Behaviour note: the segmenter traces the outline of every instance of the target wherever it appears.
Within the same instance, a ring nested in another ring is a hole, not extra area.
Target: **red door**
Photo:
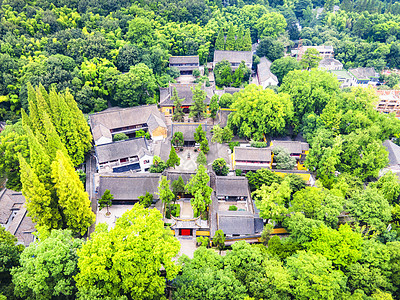
[[[183,236],[191,236],[192,234],[192,229],[180,229],[180,235]]]

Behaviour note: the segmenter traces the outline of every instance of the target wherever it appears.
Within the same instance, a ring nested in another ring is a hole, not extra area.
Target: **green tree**
[[[202,165],[206,166],[207,164],[207,159],[204,153],[202,152],[204,151],[200,151],[196,159],[197,166]]]
[[[232,73],[231,64],[226,60],[222,60],[224,61],[219,62],[215,65],[214,70],[215,82],[218,87],[229,86],[231,85],[232,81]]]
[[[173,94],[171,98],[174,104],[174,111],[172,119],[173,121],[182,122],[184,121],[184,114],[182,106],[183,99],[178,98],[178,94],[176,89],[174,86],[173,93]]]
[[[303,298],[305,297],[315,299],[336,299],[341,297],[345,291],[346,281],[346,277],[339,271],[334,270],[330,261],[320,254],[314,254],[300,250],[296,255],[287,258],[287,269],[291,277],[291,294],[296,298]]]
[[[124,133],[118,133],[113,136],[113,140],[114,142],[119,141],[126,140],[130,138]]]
[[[254,199],[257,207],[260,211],[260,216],[264,219],[271,219],[276,222],[282,222],[288,212],[287,205],[289,204],[291,193],[290,185],[286,180],[280,184],[276,183],[273,183],[269,186],[263,185],[258,189],[252,193]]]
[[[74,238],[71,231],[67,230],[53,230],[50,235],[46,239],[33,243],[22,252],[20,262],[21,266],[12,270],[13,280],[15,287],[15,294],[19,297],[36,299],[40,298],[45,299],[51,299],[55,297],[75,298],[76,290],[74,277],[78,272],[77,263],[78,261],[77,250],[81,248],[83,241],[79,239]]]
[[[175,196],[173,192],[171,191],[170,186],[170,181],[166,179],[168,178],[166,176],[162,176],[160,183],[158,187],[158,194],[162,203],[163,203],[168,207],[168,211],[170,209],[170,205],[171,201],[175,199]]]
[[[314,187],[307,187],[299,191],[294,194],[291,203],[292,204],[291,211],[302,212],[306,217],[323,221],[329,226],[336,227],[338,222],[338,218],[339,214],[343,211],[344,200],[341,196],[337,196],[333,194],[328,191],[318,188]]]
[[[387,223],[391,218],[391,211],[390,206],[388,202],[382,194],[375,188],[367,187],[366,189],[361,191],[355,192],[347,202],[346,205],[346,210],[357,220],[363,225],[368,225],[373,230],[382,230],[386,227]]]
[[[194,138],[196,143],[200,143],[204,140],[206,139],[206,133],[203,129],[202,124],[198,124],[200,125],[196,128],[196,130],[194,134]]]
[[[166,162],[169,167],[173,167],[181,165],[180,164],[180,159],[176,152],[174,147],[171,147],[170,153],[167,162]]]
[[[234,51],[235,49],[235,43],[236,45],[235,36],[235,30],[233,26],[234,25],[230,25],[227,35],[225,45],[225,50],[230,51]]]
[[[371,187],[375,187],[382,192],[382,193],[387,201],[392,205],[399,202],[400,190],[400,183],[399,183],[397,175],[390,171],[386,173],[375,182],[371,182],[369,185]]]
[[[139,203],[145,207],[146,208],[150,207],[152,205],[153,201],[153,195],[146,191],[146,194],[138,197],[139,199]]]
[[[0,226],[0,285],[1,293],[0,295],[4,295],[6,298],[4,299],[13,299],[14,295],[14,287],[12,283],[12,279],[11,272],[13,268],[19,267],[20,264],[19,261],[23,246],[19,245],[16,245],[18,239],[15,237],[2,226]]]
[[[21,155],[19,156],[21,171],[22,192],[26,199],[26,205],[28,214],[36,224],[35,228],[38,230],[39,234],[46,236],[50,231],[52,229],[59,229],[62,225],[62,219],[60,209],[56,200],[52,195],[53,190],[49,190],[43,182],[41,182],[33,169],[29,165]]]
[[[234,99],[232,95],[228,93],[224,93],[220,98],[219,100],[219,104],[221,108],[230,108],[231,104],[232,104]]]
[[[243,40],[243,46],[242,51],[251,51],[252,47],[252,42],[251,37],[250,30],[251,29],[247,28],[244,35]]]
[[[243,28],[244,27],[240,26],[238,31],[235,43],[235,51],[243,51],[245,50],[241,50],[245,48],[244,45],[244,33]]]
[[[342,270],[344,270],[354,263],[355,263],[360,259],[362,254],[361,251],[363,240],[361,234],[353,231],[349,225],[345,224],[340,226],[338,230],[332,229],[324,226],[314,229],[312,236],[312,241],[306,245],[307,249],[312,252],[321,254],[334,264],[336,266]]]
[[[240,87],[243,83],[248,82],[249,78],[250,78],[251,70],[247,68],[244,62],[242,61],[239,66],[235,71],[233,74],[232,79],[232,86],[235,87]]]
[[[262,168],[264,169],[260,169],[255,172],[251,171],[247,173],[246,172],[246,177],[248,180],[251,191],[253,191],[257,190],[263,185],[269,186],[273,183],[280,183],[282,182],[282,178],[270,170],[266,168]]]
[[[276,75],[279,82],[279,83],[283,83],[283,78],[291,71],[296,70],[300,70],[301,68],[301,64],[295,59],[297,58],[289,57],[284,57],[282,58],[276,59],[271,65],[270,69],[272,73]]]
[[[215,172],[217,176],[227,176],[229,172],[229,169],[226,162],[224,158],[219,158],[215,160],[214,161],[212,164],[212,168],[214,172]]]
[[[317,68],[322,58],[317,50],[313,48],[310,48],[306,50],[304,55],[303,55],[301,60],[300,62],[303,67],[303,69],[308,69]]]
[[[218,33],[218,35],[215,42],[215,50],[225,50],[225,39],[223,29],[220,29]]]
[[[109,189],[106,189],[106,190],[102,196],[99,200],[98,202],[99,206],[99,210],[103,209],[105,206],[107,209],[107,214],[109,214],[109,207],[112,206],[112,200],[114,200],[114,196],[111,194]]]
[[[200,143],[200,151],[201,151],[206,154],[207,154],[209,150],[209,146],[208,141],[207,139],[203,139]]]
[[[0,173],[7,178],[6,187],[12,190],[19,191],[22,189],[20,174],[20,168],[19,163],[18,154],[22,154],[22,157],[27,158],[29,154],[28,145],[28,140],[26,135],[21,125],[21,121],[13,125],[7,125],[5,129],[0,133]]]
[[[213,250],[205,247],[200,247],[194,252],[194,256],[192,260],[186,260],[182,268],[182,273],[174,280],[173,299],[235,299],[233,300],[245,299],[246,295],[246,287],[235,277],[235,273],[231,267],[223,268],[223,264],[222,257]],[[186,288],[189,281],[191,288]]]
[[[184,193],[186,191],[185,186],[185,184],[182,177],[180,175],[177,180],[173,181],[171,185],[172,186],[172,190],[175,196],[175,198],[177,197],[179,193]]]
[[[205,166],[199,165],[196,171],[196,174],[192,175],[190,181],[186,184],[185,188],[188,192],[194,196],[191,200],[192,207],[195,215],[199,215],[205,211],[207,207],[211,204],[211,198],[212,188],[208,185],[210,178],[207,173]]]
[[[117,219],[115,227],[109,230],[104,224],[98,225],[95,232],[87,242],[78,252],[79,258],[78,262],[79,272],[75,278],[80,296],[83,297],[91,292],[97,292],[99,297],[105,299],[106,297],[117,298],[126,295],[135,299],[161,299],[164,293],[166,280],[172,280],[178,274],[179,268],[172,260],[179,252],[180,244],[164,227],[161,213],[155,209],[148,210],[139,204],[135,204],[132,209],[124,213],[122,217]],[[161,267],[166,271],[166,277],[161,277]]]
[[[218,100],[219,100],[219,96],[215,94],[215,95],[212,96],[209,107],[210,115],[210,117],[214,120],[216,117],[217,113],[219,109]]]
[[[213,240],[212,238],[213,245],[214,245],[218,248],[220,255],[221,253],[221,252],[225,247],[225,236],[222,230],[217,230],[214,235]]]
[[[168,169],[168,166],[164,161],[163,162],[159,156],[154,156],[153,159],[153,163],[150,168],[149,171],[151,173],[162,173],[167,167]]]
[[[68,157],[61,151],[57,151],[56,159],[52,164],[52,177],[54,184],[54,188],[58,198],[58,203],[63,213],[65,225],[74,232],[83,235],[87,232],[88,228],[95,220],[95,214],[92,212],[89,197],[85,191],[83,185],[74,169],[72,164]]]
[[[276,147],[273,149],[274,157],[274,162],[276,163],[276,167],[277,169],[288,170],[292,170],[296,167],[297,163],[295,158],[290,156],[290,155],[287,150],[281,147]]]
[[[189,117],[195,119],[193,120],[198,121],[205,117],[206,105],[205,101],[206,99],[206,92],[202,90],[200,85],[198,83],[195,88],[191,88],[193,95],[193,104],[190,108],[190,110]]]
[[[303,116],[313,112],[320,115],[328,102],[332,100],[339,92],[339,83],[333,75],[327,72],[315,69],[310,70],[312,71],[305,71],[295,70],[288,73],[284,78],[279,91],[289,93],[293,103],[295,120],[296,124],[300,124]]]
[[[256,53],[258,57],[266,57],[272,62],[283,57],[284,55],[284,46],[282,42],[278,41],[274,38],[270,37],[266,37],[261,40],[257,48],[257,52]]]
[[[286,29],[287,25],[285,18],[282,14],[275,12],[265,13],[257,22],[256,27],[257,31],[258,29],[258,34],[259,38],[265,37],[269,37],[276,38],[280,35],[285,32],[285,27]]]
[[[141,105],[146,104],[154,104],[154,96],[157,86],[155,77],[152,70],[146,65],[140,62],[139,64],[131,67],[129,72],[118,76],[115,85],[115,91],[113,97],[114,103],[120,106],[125,107]]]
[[[171,140],[172,145],[179,147],[182,147],[184,144],[184,140],[183,133],[181,132],[175,132]]]
[[[311,241],[314,229],[325,226],[323,221],[306,218],[302,212],[296,212],[289,217],[285,221],[285,225],[290,233],[291,238],[298,243],[302,244]]]
[[[246,88],[236,93],[232,108],[237,110],[230,116],[228,122],[233,131],[238,133],[239,135],[256,140],[262,139],[265,135],[270,136],[284,133],[286,125],[291,119],[293,114],[293,107],[288,95],[284,93],[276,94],[270,89],[263,90],[262,87],[254,85],[248,85]],[[275,113],[279,111],[279,114]]]

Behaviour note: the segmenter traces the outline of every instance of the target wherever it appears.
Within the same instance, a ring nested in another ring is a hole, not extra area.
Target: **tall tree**
[[[235,30],[233,26],[234,25],[230,25],[227,35],[225,45],[225,50],[230,51],[234,51],[235,49],[235,43],[236,45],[235,36]]]
[[[65,225],[74,232],[83,235],[87,232],[88,228],[95,220],[95,216],[91,209],[91,206],[88,194],[86,193],[77,173],[76,173],[72,164],[68,157],[62,151],[58,151],[55,159],[52,164],[52,176],[55,190],[59,200],[59,205],[62,209]]]
[[[190,108],[190,110],[189,117],[193,118],[196,121],[198,121],[205,117],[206,105],[205,101],[206,99],[206,93],[205,91],[201,89],[201,85],[199,83],[195,88],[191,88],[193,95],[193,104]]]
[[[175,199],[175,196],[173,192],[171,191],[170,186],[170,181],[169,179],[168,181],[166,176],[162,176],[161,180],[158,187],[158,194],[160,198],[160,199],[170,210],[170,205],[171,201]]]
[[[271,72],[276,75],[279,82],[280,83],[282,83],[284,77],[291,71],[296,70],[300,70],[301,68],[301,64],[295,59],[297,58],[289,57],[284,57],[274,61],[271,65]]]
[[[251,51],[252,47],[252,42],[251,37],[250,30],[251,29],[247,28],[244,35],[243,40],[243,46],[242,51]]]
[[[308,48],[310,49],[307,49],[300,62],[302,65],[304,69],[309,69],[318,67],[319,63],[320,62],[322,58],[317,50],[313,48]]]
[[[36,224],[36,228],[41,235],[41,236],[45,236],[49,233],[51,229],[57,229],[62,227],[62,218],[56,200],[52,195],[52,191],[46,188],[45,183],[41,182],[33,170],[22,156],[20,154],[19,158],[21,170],[22,193],[26,198],[26,205],[28,214]]]
[[[249,85],[246,88],[236,93],[234,101],[231,107],[237,110],[229,117],[229,126],[241,136],[258,140],[262,139],[265,135],[270,136],[284,133],[286,125],[292,119],[293,111],[292,103],[289,98],[289,95],[284,93],[276,94],[270,89],[263,90],[261,86]],[[275,112],[281,112],[278,114]]]
[[[156,209],[147,210],[141,204],[135,204],[132,209],[124,213],[122,217],[117,220],[114,228],[108,230],[105,224],[97,226],[94,234],[78,252],[78,266],[80,271],[76,277],[77,285],[81,297],[96,293],[98,297],[103,299],[107,297],[116,298],[126,295],[133,299],[159,299],[163,297],[166,283],[165,279],[172,280],[178,274],[179,268],[172,260],[179,252],[180,244],[165,228],[161,213]],[[166,271],[166,277],[161,276],[162,268]]]
[[[178,98],[178,94],[176,89],[174,86],[173,93],[171,100],[173,101],[174,105],[174,110],[172,120],[174,121],[183,122],[184,120],[184,114],[182,106],[183,99]]]
[[[215,50],[225,50],[225,39],[223,29],[220,29],[217,37],[215,43]]]
[[[23,250],[23,245],[17,245],[17,238],[9,232],[2,226],[0,226],[0,292],[0,300],[2,295],[5,297],[4,300],[10,299],[14,299],[14,287],[12,283],[12,278],[11,273],[12,269],[17,267],[20,265],[19,258],[20,260],[20,255]]]
[[[175,148],[173,147],[171,147],[170,153],[167,162],[166,162],[169,167],[173,167],[181,165],[180,164],[180,159],[176,152]]]
[[[197,158],[196,157],[196,161],[197,165],[201,165],[199,164],[206,166],[207,164],[207,159],[204,153],[202,152],[204,151],[200,151]]]
[[[235,50],[238,51],[245,51],[242,49],[246,48],[244,46],[244,33],[243,28],[244,27],[240,26],[237,35],[235,43]]]
[[[225,245],[225,236],[223,231],[221,230],[217,230],[214,235],[213,239],[212,240],[213,244],[218,248],[220,254],[222,253],[220,252],[224,249]]]
[[[195,133],[194,134],[194,138],[196,143],[201,143],[205,138],[206,140],[206,133],[203,129],[202,125],[200,123],[199,125],[196,129]]]
[[[212,96],[209,107],[210,115],[210,117],[214,120],[216,117],[217,113],[219,109],[218,100],[219,100],[219,96],[215,94],[215,95]]]
[[[23,188],[22,187],[20,176],[20,170],[18,156],[19,152],[25,159],[29,156],[28,141],[27,136],[22,127],[20,122],[13,125],[7,125],[5,129],[0,133],[0,174],[4,175],[7,178],[6,187],[12,190],[19,191]]]
[[[212,188],[208,186],[210,179],[206,171],[205,166],[199,165],[196,171],[196,174],[191,176],[190,181],[186,185],[185,189],[195,197],[191,199],[191,202],[195,215],[199,215],[206,210],[207,206],[211,204],[211,198]]]
[[[109,189],[106,189],[104,193],[101,198],[100,198],[98,202],[99,206],[99,210],[103,209],[105,206],[107,209],[107,214],[109,214],[109,207],[112,206],[112,200],[114,200],[114,196],[111,194]]]
[[[177,180],[173,181],[171,185],[172,187],[173,192],[175,196],[176,197],[177,197],[179,193],[184,193],[185,191],[185,184],[182,177],[180,175]]]
[[[215,172],[217,176],[227,176],[229,172],[229,169],[226,162],[224,158],[219,158],[215,160],[214,161],[212,164],[212,168],[214,172]]]
[[[20,297],[27,299],[32,298],[52,299],[53,297],[68,298],[75,298],[76,292],[75,281],[74,277],[78,272],[77,264],[78,260],[77,251],[83,244],[82,240],[74,238],[71,231],[65,230],[53,230],[50,235],[46,239],[35,242],[25,249],[21,256],[20,262],[21,266],[13,270],[13,281],[15,285],[15,294]]]

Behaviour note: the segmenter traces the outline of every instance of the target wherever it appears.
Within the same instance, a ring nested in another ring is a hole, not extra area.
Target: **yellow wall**
[[[161,112],[165,114],[165,116],[171,116],[173,113],[173,106],[169,106],[171,107],[162,107],[160,108]]]
[[[210,232],[208,231],[196,231],[196,236],[210,236]]]
[[[167,129],[162,127],[157,127],[154,131],[153,129],[152,136],[156,137],[161,136],[163,136],[165,139],[167,136]]]
[[[297,175],[298,176],[307,181],[309,181],[311,177],[311,174],[307,173],[303,173],[287,172],[288,173],[282,172],[275,172],[273,169],[272,171],[279,176],[283,177],[289,174]]]

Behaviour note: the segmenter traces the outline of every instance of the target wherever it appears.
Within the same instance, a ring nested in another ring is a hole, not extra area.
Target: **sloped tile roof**
[[[136,139],[132,139],[121,141],[100,145],[95,146],[96,153],[99,163],[109,162],[115,160],[135,156],[139,156],[142,150],[147,150],[147,144],[146,139],[143,137]]]
[[[235,147],[234,150],[235,156],[235,160],[238,161],[248,161],[263,162],[267,162],[271,161],[271,149],[269,148],[264,148],[244,147]]]
[[[252,64],[252,59],[253,55],[252,51],[228,51],[216,50],[214,53],[214,63],[217,63],[226,60],[231,63],[239,63],[239,64],[243,61],[247,64]]]
[[[249,194],[248,181],[246,177],[230,176],[217,176],[216,179],[216,193],[217,197],[223,197],[227,196],[236,197],[249,197]]]
[[[154,199],[159,199],[158,192],[158,187],[161,174],[155,173],[140,173],[127,176],[109,175],[100,175],[99,192],[98,197],[100,198],[108,188],[114,197],[115,200],[129,200],[134,201],[139,199],[139,196],[143,196],[148,192],[153,195]]]
[[[231,235],[235,234],[246,235],[253,235],[255,232],[255,226],[254,217],[251,212],[243,211],[218,211],[218,229],[222,230],[226,234]]]

